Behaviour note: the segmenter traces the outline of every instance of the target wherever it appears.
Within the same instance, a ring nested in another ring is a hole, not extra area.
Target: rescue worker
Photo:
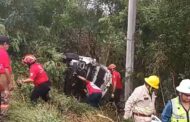
[[[10,95],[10,91],[13,90],[13,81],[12,72],[11,61],[9,55],[7,51],[9,48],[10,43],[9,42],[9,38],[6,36],[0,36],[0,78],[1,94],[1,108],[2,106],[6,108],[5,106],[9,107],[8,106],[8,104]]]
[[[134,89],[133,93],[131,95],[126,102],[125,107],[124,119],[130,119],[128,118],[132,117],[134,118],[134,122],[151,122],[152,119],[151,116],[156,113],[155,106],[156,92],[159,88],[159,85],[160,81],[158,76],[154,75],[144,78],[145,82],[145,84]]]
[[[190,79],[185,79],[181,81],[178,87],[176,87],[176,89],[179,93],[180,94],[176,97],[168,101],[168,102],[163,110],[162,115],[162,122],[190,122]]]
[[[120,109],[120,106],[119,105],[122,93],[122,87],[123,87],[120,73],[117,71],[116,70],[116,65],[114,64],[110,64],[108,67],[108,68],[110,71],[112,75],[112,92],[111,96],[113,99],[116,105],[118,110]]]
[[[43,67],[40,63],[38,63],[35,56],[31,54],[28,54],[24,56],[22,60],[23,63],[29,66],[29,71],[30,73],[29,78],[20,80],[19,82],[22,83],[32,83],[34,84],[34,88],[33,90],[30,98],[33,103],[36,103],[38,98],[41,97],[44,101],[48,101],[50,99],[49,96],[50,87],[51,83],[50,82],[47,74]]]
[[[90,105],[94,107],[98,107],[102,96],[102,90],[92,82],[83,77],[78,75],[79,76],[77,76],[80,80],[85,81],[87,92],[87,101]]]

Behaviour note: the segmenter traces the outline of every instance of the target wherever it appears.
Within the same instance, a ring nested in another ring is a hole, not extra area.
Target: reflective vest
[[[190,116],[190,112],[185,110],[181,104],[180,105],[179,97],[177,97],[171,100],[172,104],[172,113],[171,122],[190,122],[189,118]]]

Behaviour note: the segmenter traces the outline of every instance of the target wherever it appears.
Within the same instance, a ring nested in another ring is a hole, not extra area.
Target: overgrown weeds
[[[8,113],[7,121],[10,122],[119,122],[119,120],[116,116],[114,109],[109,106],[104,106],[99,109],[96,109],[92,107],[87,104],[78,102],[75,98],[65,96],[63,93],[59,93],[56,89],[52,89],[50,95],[52,100],[47,103],[43,102],[40,98],[37,105],[34,105],[30,103],[29,97],[31,90],[32,86],[28,85],[24,85],[19,88],[16,89],[13,94],[11,101],[11,105],[10,109]]]

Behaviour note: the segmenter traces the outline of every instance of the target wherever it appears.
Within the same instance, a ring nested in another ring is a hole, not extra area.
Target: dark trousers
[[[114,101],[117,107],[117,109],[120,109],[120,103],[121,99],[122,89],[116,89],[114,95]]]
[[[48,101],[50,98],[49,97],[49,93],[51,84],[50,81],[46,81],[48,82],[43,83],[38,86],[35,86],[32,92],[31,97],[31,101],[33,102],[37,102],[37,100],[40,96],[44,101]]]
[[[102,96],[102,93],[92,93],[94,94],[89,95],[87,99],[87,101],[90,105],[94,107],[98,107]]]

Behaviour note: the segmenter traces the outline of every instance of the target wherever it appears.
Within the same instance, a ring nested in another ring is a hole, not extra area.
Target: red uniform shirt
[[[94,93],[102,93],[102,90],[93,83],[94,82],[87,81],[86,83],[86,87],[89,95],[93,94]]]
[[[112,84],[116,83],[114,84],[116,84],[116,89],[122,89],[122,84],[121,77],[120,73],[114,70],[113,72],[112,70]]]
[[[37,86],[43,83],[48,81],[49,79],[46,72],[45,71],[41,64],[35,63],[31,65],[30,68],[30,78],[35,81],[33,82],[35,86]]]
[[[5,72],[5,70],[7,67],[10,73],[12,72],[11,62],[8,54],[6,50],[7,49],[1,48],[0,49],[0,74],[4,74]]]

